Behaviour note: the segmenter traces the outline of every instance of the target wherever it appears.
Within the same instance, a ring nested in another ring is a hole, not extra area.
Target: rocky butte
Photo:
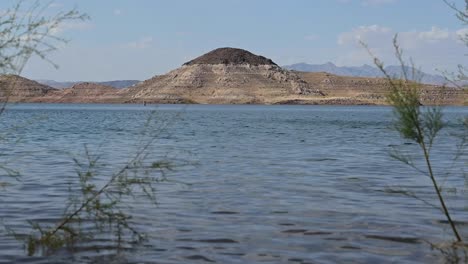
[[[162,75],[156,76],[125,89],[116,89],[109,86],[93,83],[81,83],[67,89],[58,90],[18,76],[5,75],[0,77],[0,101],[23,102],[97,103],[189,103],[212,104],[340,104],[349,105],[386,104],[385,95],[389,89],[388,80],[380,78],[339,76],[323,72],[318,73],[290,71],[280,67],[270,59],[257,55],[245,50],[234,48],[219,48],[185,63],[181,67]],[[421,100],[422,104],[461,105],[468,105],[468,88],[462,88],[444,87],[424,84],[421,89]]]

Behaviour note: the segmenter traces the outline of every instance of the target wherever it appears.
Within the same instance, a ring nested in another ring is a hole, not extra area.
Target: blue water
[[[124,250],[113,249],[110,242],[77,244],[75,249],[62,249],[48,256],[27,257],[23,244],[4,230],[0,232],[0,263],[204,263],[334,263],[338,262],[373,263],[444,263],[449,258],[429,244],[440,245],[454,238],[440,211],[417,199],[388,191],[388,189],[413,191],[420,199],[438,205],[429,178],[388,156],[393,147],[415,155],[415,164],[424,168],[417,146],[401,139],[392,128],[392,113],[389,107],[357,106],[232,106],[202,105],[162,105],[158,106],[120,105],[20,104],[11,106],[0,118],[3,135],[0,147],[0,161],[21,174],[17,180],[3,174],[0,181],[9,183],[0,193],[0,218],[4,227],[10,228],[21,236],[32,233],[28,220],[52,225],[58,221],[67,201],[69,182],[77,178],[73,158],[83,159],[85,146],[93,154],[100,156],[99,178],[103,181],[128,162],[142,144],[152,138],[156,139],[149,151],[148,160],[170,160],[176,167],[166,175],[168,181],[157,185],[157,205],[149,204],[140,199],[129,204],[135,227],[149,237],[143,243],[127,245]],[[466,169],[466,155],[456,162],[451,161],[458,141],[452,134],[463,131],[458,121],[468,114],[468,107],[449,107],[444,110],[448,123],[433,151],[434,170],[446,187],[445,194],[463,237],[468,241],[468,215],[465,183],[461,170]],[[456,192],[450,186],[458,187]]]

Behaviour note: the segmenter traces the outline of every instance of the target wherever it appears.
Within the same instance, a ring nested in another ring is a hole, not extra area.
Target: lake
[[[17,180],[7,177],[2,170],[1,181],[9,183],[0,194],[0,218],[5,226],[24,236],[31,233],[30,220],[51,225],[57,222],[66,205],[69,184],[77,175],[73,158],[84,159],[85,145],[92,154],[100,155],[99,177],[103,181],[126,163],[148,137],[148,130],[156,139],[147,158],[155,161],[161,159],[173,162],[175,169],[166,173],[167,182],[157,184],[157,206],[138,199],[129,206],[136,228],[147,235],[147,240],[139,244],[129,244],[122,250],[115,250],[111,241],[103,240],[77,244],[74,250],[62,249],[49,256],[27,256],[24,245],[4,230],[0,232],[0,263],[255,263],[335,263],[339,262],[372,263],[444,263],[449,258],[430,245],[452,241],[453,235],[441,212],[418,199],[438,205],[430,179],[389,156],[390,151],[395,148],[415,154],[415,164],[424,168],[418,147],[400,138],[392,128],[392,112],[390,107],[364,106],[266,106],[244,105],[102,105],[58,104],[12,104],[1,117],[2,142],[0,146],[1,162],[22,174]],[[458,140],[451,135],[463,130],[458,121],[468,114],[468,107],[446,107],[444,113],[448,123],[433,151],[435,172],[444,184],[450,208],[464,238],[468,240],[468,208],[465,184],[461,170],[466,169],[466,155],[459,161],[452,162]],[[396,193],[389,189],[413,191],[419,199]],[[457,193],[448,186],[458,186]]]

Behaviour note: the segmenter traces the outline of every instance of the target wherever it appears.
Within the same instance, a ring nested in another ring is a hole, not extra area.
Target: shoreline
[[[322,99],[318,100],[310,100],[308,103],[300,100],[290,100],[271,103],[225,103],[221,102],[217,103],[208,103],[186,102],[173,102],[151,101],[147,101],[145,105],[144,102],[127,102],[103,101],[99,102],[95,101],[92,102],[88,101],[79,101],[81,102],[73,101],[64,102],[50,101],[12,101],[4,102],[0,101],[0,104],[10,105],[19,104],[47,104],[64,105],[68,104],[73,105],[139,105],[143,106],[162,105],[202,105],[225,106],[386,106],[391,107],[391,105],[387,103],[369,102],[343,103],[344,102],[336,103],[326,103],[327,99]],[[452,107],[468,107],[468,104],[423,104],[420,106],[429,106]],[[330,101],[334,101],[332,98]]]

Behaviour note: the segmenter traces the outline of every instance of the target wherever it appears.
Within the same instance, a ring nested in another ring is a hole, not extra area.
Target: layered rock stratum
[[[128,97],[131,102],[145,101],[150,102],[189,102],[211,104],[241,104],[256,103],[260,104],[271,103],[291,97],[304,96],[322,96],[319,90],[315,89],[296,74],[280,67],[271,60],[264,57],[255,55],[245,50],[230,48],[219,48],[186,63],[181,67],[161,76],[157,76],[136,85],[128,90]]]
[[[374,104],[383,105],[387,104],[386,97],[390,89],[390,85],[388,80],[384,78],[354,77],[344,76],[339,76],[327,73],[297,72],[298,75],[308,83],[312,83],[325,94],[326,100],[319,100],[317,104],[324,103],[328,100],[332,104]],[[423,105],[468,105],[468,88],[454,87],[448,87],[425,84],[420,84],[420,100]]]
[[[36,102],[41,102],[68,103],[101,103],[99,102],[111,103],[115,102],[117,103],[121,101],[121,97],[118,93],[119,89],[109,86],[92,83],[88,82],[84,82],[73,85],[72,87],[60,90],[56,90],[47,94],[47,95],[40,98],[37,98]]]
[[[5,75],[0,77],[0,101],[23,102],[97,103],[190,103],[213,104],[332,104],[355,105],[387,104],[385,99],[390,87],[388,80],[381,78],[355,77],[339,76],[322,72],[318,73],[289,71],[281,68],[270,59],[256,55],[245,50],[232,48],[220,48],[207,53],[184,64],[180,67],[166,74],[157,76],[124,89],[118,89],[108,86],[95,83],[82,83],[76,84],[70,88],[59,90],[15,75]],[[443,87],[423,84],[421,88],[421,103],[427,105],[468,105],[468,88]]]
[[[120,89],[129,87],[141,81],[137,80],[118,80],[110,81],[98,82],[76,81],[65,81],[63,82],[51,80],[47,80],[41,79],[43,80],[35,80],[38,82],[45,85],[55,88],[60,89],[69,88],[76,84],[87,82],[88,83],[94,83],[96,84],[109,86]]]
[[[36,98],[40,98],[45,96],[49,93],[56,91],[57,89],[44,85],[32,80],[16,75],[0,75],[0,101],[23,102],[27,102],[35,99]]]

